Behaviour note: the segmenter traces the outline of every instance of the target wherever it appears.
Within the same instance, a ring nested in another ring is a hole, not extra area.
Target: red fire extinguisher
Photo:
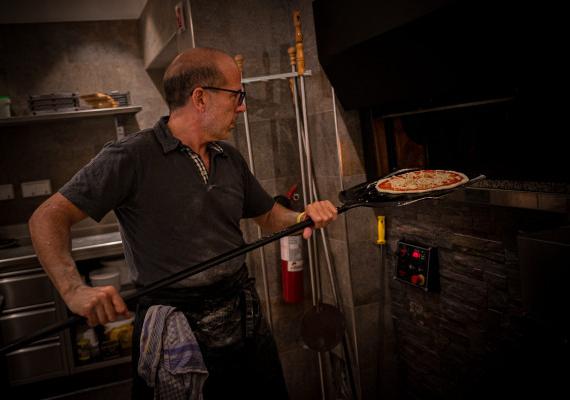
[[[287,236],[280,239],[281,269],[282,267],[282,284],[283,300],[287,303],[298,303],[303,301],[304,290],[303,273],[304,268],[303,253],[303,240],[301,235]],[[285,197],[281,195],[276,197],[276,201],[289,208],[291,207],[291,201],[297,197],[296,194],[297,185],[295,183],[291,188]]]
[[[283,300],[287,303],[298,303],[302,301],[304,289],[303,284],[303,275],[304,263],[302,258],[303,240],[301,235],[295,236],[287,236],[280,239],[281,249],[282,282]]]

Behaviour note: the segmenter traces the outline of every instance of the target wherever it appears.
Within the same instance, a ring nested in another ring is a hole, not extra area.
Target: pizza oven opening
[[[456,170],[471,175],[483,174],[492,180],[570,183],[570,176],[567,172],[568,149],[560,136],[560,127],[548,114],[541,111],[536,101],[530,102],[513,96],[463,103],[399,113],[385,114],[373,109],[360,110],[364,135],[367,175],[372,179],[398,169],[413,167]]]

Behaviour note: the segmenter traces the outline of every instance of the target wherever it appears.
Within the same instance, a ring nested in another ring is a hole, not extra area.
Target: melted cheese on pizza
[[[456,171],[438,170],[420,170],[410,172],[379,180],[376,185],[377,192],[402,194],[409,193],[419,193],[428,191],[449,189],[461,185],[470,179],[465,175]]]

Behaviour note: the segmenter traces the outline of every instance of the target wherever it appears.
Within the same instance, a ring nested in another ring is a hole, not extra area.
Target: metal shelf
[[[128,114],[135,114],[142,110],[142,106],[128,106],[126,107],[107,108],[97,109],[90,109],[75,111],[59,112],[47,113],[38,115],[4,118],[0,119],[0,126],[22,125],[55,120],[61,120],[83,118],[97,117],[113,115]]]

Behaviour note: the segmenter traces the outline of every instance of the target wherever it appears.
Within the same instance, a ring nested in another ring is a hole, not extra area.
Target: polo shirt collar
[[[155,124],[154,129],[155,136],[162,147],[163,151],[165,154],[174,150],[178,148],[181,143],[180,140],[173,136],[170,130],[167,125],[169,117],[168,116],[164,116]]]
[[[184,145],[180,140],[173,136],[170,130],[167,125],[169,117],[168,116],[164,116],[155,124],[154,129],[155,135],[161,146],[165,154],[177,149]],[[207,147],[211,151],[213,151],[221,155],[224,155],[224,151],[222,147],[216,142],[210,142]]]

